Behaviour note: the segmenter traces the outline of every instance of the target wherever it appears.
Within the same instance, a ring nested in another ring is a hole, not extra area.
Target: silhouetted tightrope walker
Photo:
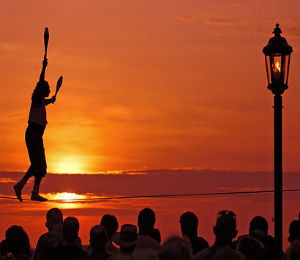
[[[14,191],[18,200],[22,202],[22,191],[28,180],[34,176],[34,183],[31,196],[31,200],[38,201],[47,201],[47,199],[39,195],[40,184],[43,178],[47,173],[47,166],[43,141],[43,137],[47,122],[46,111],[46,106],[55,103],[57,94],[62,84],[63,77],[61,75],[57,82],[55,94],[50,98],[48,98],[50,93],[50,87],[48,83],[45,79],[46,68],[48,64],[47,53],[49,37],[49,33],[48,28],[45,28],[44,37],[44,43],[45,49],[44,58],[42,64],[42,69],[39,80],[32,94],[30,111],[29,115],[28,124],[25,135],[25,139],[30,161],[30,166],[21,180],[13,186]]]

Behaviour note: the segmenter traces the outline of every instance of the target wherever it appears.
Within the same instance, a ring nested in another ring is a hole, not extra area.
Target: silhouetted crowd
[[[290,245],[286,252],[278,252],[274,238],[268,234],[268,224],[265,218],[261,216],[257,216],[252,219],[249,226],[249,234],[242,235],[235,240],[237,235],[236,222],[236,215],[231,211],[225,210],[219,211],[213,231],[215,236],[215,242],[210,246],[204,238],[198,236],[198,218],[193,212],[185,212],[180,217],[180,224],[182,236],[171,236],[161,243],[160,231],[155,226],[156,217],[153,209],[145,208],[138,213],[137,226],[130,224],[125,224],[121,226],[120,232],[117,232],[119,225],[116,217],[112,215],[104,215],[99,223],[90,229],[90,246],[82,246],[81,240],[78,235],[79,229],[78,219],[74,217],[66,217],[63,221],[63,213],[57,208],[51,208],[46,215],[46,225],[48,232],[40,236],[35,249],[31,249],[28,235],[21,226],[14,225],[8,228],[5,234],[5,238],[0,245],[1,260],[103,260],[127,260],[131,259],[172,260],[190,259],[199,260],[222,259],[272,260],[276,259],[291,260],[300,260],[300,215],[290,223],[288,240]]]

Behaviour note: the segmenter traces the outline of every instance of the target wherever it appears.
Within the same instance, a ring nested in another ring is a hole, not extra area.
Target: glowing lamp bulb
[[[276,71],[280,72],[281,70],[280,63],[277,61],[275,65],[275,72],[278,72]]]
[[[281,74],[281,65],[279,61],[277,60],[275,63],[273,68],[274,74],[273,73],[274,79],[273,77],[275,83],[276,81],[277,83],[280,82]]]

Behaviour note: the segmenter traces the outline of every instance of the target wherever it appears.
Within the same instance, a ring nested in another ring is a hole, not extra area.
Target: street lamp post
[[[276,27],[273,31],[274,35],[263,49],[263,53],[265,54],[265,59],[268,83],[268,89],[270,89],[274,95],[274,168],[274,221],[275,241],[278,252],[278,258],[282,252],[282,96],[281,96],[288,87],[288,79],[290,60],[290,56],[292,52],[292,47],[289,46],[285,38],[281,37],[282,32],[277,23]]]

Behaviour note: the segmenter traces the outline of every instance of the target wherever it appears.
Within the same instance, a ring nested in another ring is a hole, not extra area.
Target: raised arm
[[[45,72],[48,62],[47,63],[47,59],[44,55],[43,65],[42,70],[41,72],[39,81],[44,81],[45,79]]]

